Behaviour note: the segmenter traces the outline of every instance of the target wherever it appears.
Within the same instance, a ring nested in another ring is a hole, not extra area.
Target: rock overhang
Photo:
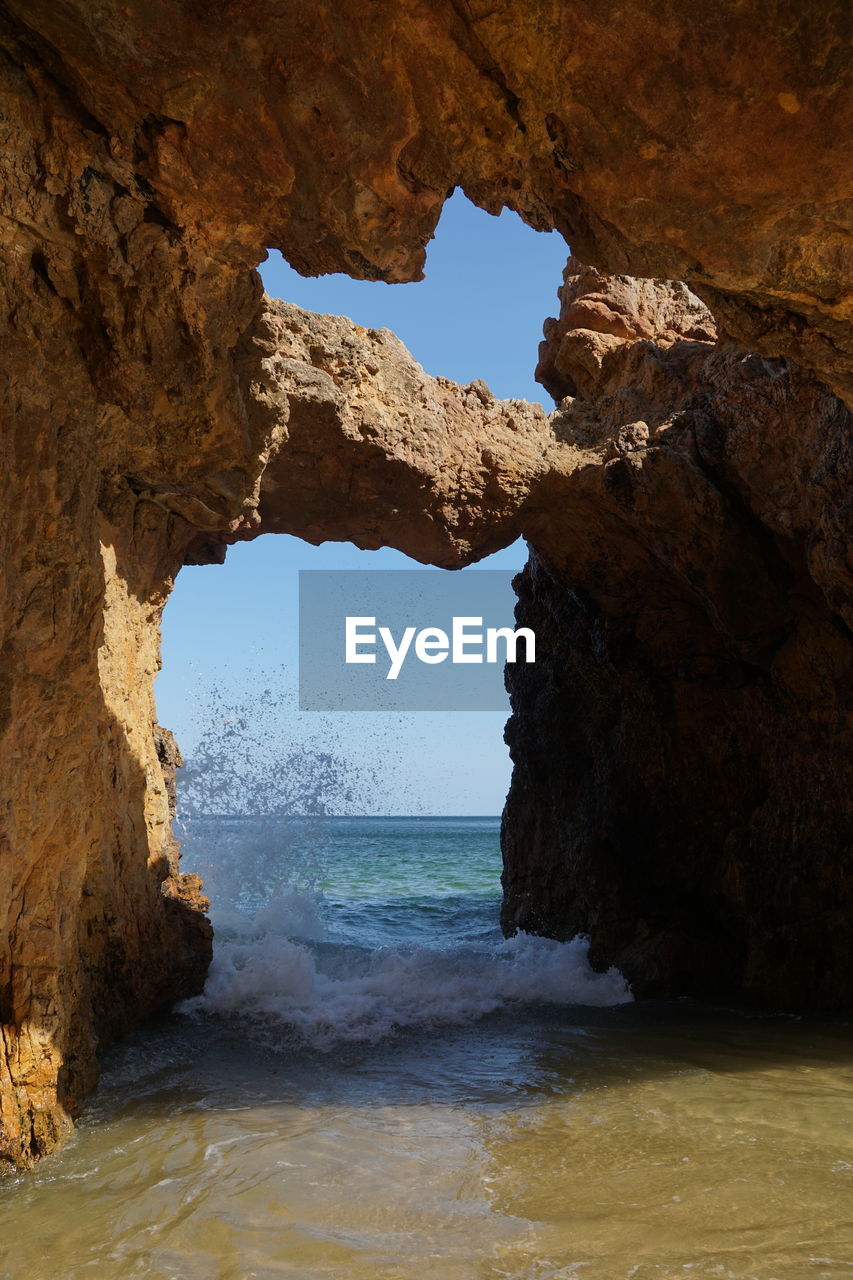
[[[3,438],[5,604],[0,641],[10,677],[0,700],[6,790],[3,947],[0,957],[0,1156],[25,1165],[54,1146],[96,1075],[96,1046],[202,981],[209,948],[197,886],[181,875],[168,827],[172,754],[153,725],[159,615],[180,564],[265,528],[393,543],[428,561],[458,566],[523,531],[536,549],[521,603],[557,646],[543,684],[517,682],[511,735],[518,774],[505,821],[506,925],[591,932],[601,962],[617,957],[645,991],[699,990],[710,967],[726,989],[838,1009],[849,1005],[849,875],[845,872],[843,750],[849,750],[846,613],[849,606],[849,417],[803,367],[850,394],[849,18],[843,3],[621,4],[618,19],[579,0],[517,0],[495,8],[453,2],[204,4],[191,0],[6,0],[0,19],[5,116],[2,373],[11,429]],[[543,375],[563,401],[552,419],[491,401],[484,389],[423,380],[389,339],[372,374],[363,336],[264,302],[253,267],[271,245],[305,274],[339,270],[367,278],[416,279],[446,196],[455,186],[492,213],[510,206],[535,227],[557,227],[598,274],[593,292],[571,279],[542,354]],[[679,278],[711,306],[723,340],[669,323],[680,287],[624,281],[624,275]],[[381,370],[392,395],[417,398],[416,431],[373,398]],[[302,342],[330,351],[346,346],[358,376],[336,381]],[[713,931],[722,940],[717,967],[706,964]],[[405,508],[382,495],[388,475]]]

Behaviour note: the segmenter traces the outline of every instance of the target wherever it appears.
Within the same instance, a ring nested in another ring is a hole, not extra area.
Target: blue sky
[[[361,552],[350,544],[327,543],[317,549],[289,536],[269,535],[230,549],[225,565],[183,568],[163,620],[163,668],[156,685],[159,721],[173,730],[187,758],[216,741],[245,777],[246,808],[264,809],[265,793],[254,794],[252,778],[264,772],[269,787],[269,758],[303,749],[308,770],[316,752],[330,751],[352,767],[357,780],[352,808],[372,813],[499,814],[509,782],[510,764],[501,736],[507,712],[388,713],[300,713],[296,707],[297,585],[299,569],[413,568],[415,563],[395,551]],[[556,295],[568,250],[558,233],[535,233],[507,210],[498,218],[475,208],[459,192],[448,202],[427,256],[425,280],[414,284],[389,286],[338,275],[304,280],[275,252],[260,269],[268,292],[315,311],[346,315],[365,326],[393,328],[428,372],[466,383],[481,377],[497,395],[550,402],[533,377],[543,320],[557,309]],[[520,543],[481,563],[481,567],[523,567],[527,549]]]

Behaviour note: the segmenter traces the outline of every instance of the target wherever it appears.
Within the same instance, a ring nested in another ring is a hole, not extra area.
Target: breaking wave
[[[315,1049],[327,1050],[342,1042],[377,1041],[401,1029],[420,1025],[463,1024],[515,1004],[610,1006],[632,1000],[627,982],[615,968],[599,974],[589,966],[587,940],[580,938],[564,943],[522,934],[506,940],[456,941],[445,947],[415,945],[367,947],[333,939],[323,927],[321,900],[313,894],[291,893],[266,907],[251,920],[233,914],[218,923],[216,953],[203,994],[182,1004],[181,1011],[193,1016],[218,1015],[250,1020],[269,1033],[277,1029],[293,1034]]]

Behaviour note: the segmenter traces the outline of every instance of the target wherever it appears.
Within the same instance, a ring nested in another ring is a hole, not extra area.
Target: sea
[[[107,1053],[99,1086],[66,1146],[31,1174],[0,1182],[0,1276],[5,1280],[678,1280],[838,1280],[853,1276],[853,1038],[851,1021],[806,1019],[680,1002],[635,1002],[622,974],[590,969],[585,939],[502,938],[498,925],[500,888],[499,820],[494,817],[207,817],[183,824],[184,869],[200,871],[214,903],[215,955],[204,993],[151,1022]]]

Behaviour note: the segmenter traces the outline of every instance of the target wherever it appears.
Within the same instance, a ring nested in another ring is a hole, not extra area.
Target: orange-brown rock
[[[269,531],[296,534],[309,541],[348,540],[367,550],[390,544],[421,562],[454,569],[510,544],[519,536],[544,483],[554,471],[571,470],[583,457],[582,451],[555,441],[547,415],[537,403],[498,400],[482,381],[466,387],[427,375],[390,330],[365,329],[342,317],[314,315],[287,303],[268,300],[242,362],[250,415],[268,417],[265,430],[275,442],[261,480],[257,526],[232,535],[236,538]]]
[[[75,114],[92,152],[72,173],[45,167],[45,185],[75,189],[135,173],[149,185],[161,219],[194,250],[214,244],[219,262],[255,261],[262,246],[276,245],[301,269],[398,280],[416,277],[447,192],[457,184],[486,208],[514,207],[535,226],[559,226],[582,260],[606,270],[684,280],[724,315],[727,332],[764,353],[794,357],[850,390],[850,184],[851,176],[850,8],[841,0],[762,0],[741,9],[710,2],[628,0],[612,11],[577,0],[512,0],[499,6],[472,0],[357,0],[344,6],[324,0],[203,3],[199,0],[103,0],[5,0],[6,47],[13,72],[32,87],[36,132],[48,132],[39,108],[49,88],[66,97],[60,134]],[[40,227],[39,211],[32,207],[17,225]]]
[[[625,341],[648,340],[661,350],[686,341],[714,342],[718,336],[712,314],[684,284],[623,276],[606,276],[570,257],[564,272],[563,283],[558,295],[561,304],[559,319],[548,318],[544,325],[545,339],[540,345],[540,360],[535,376],[558,402],[567,396],[595,399],[613,381],[615,390],[624,392],[631,382],[624,377]],[[646,392],[647,407],[653,398]]]
[[[772,912],[791,954],[778,965],[779,984],[796,979],[800,916],[789,911],[822,830],[821,893],[808,898],[817,913],[840,886],[837,772],[824,713],[836,684],[843,586],[843,508],[837,501],[845,420],[821,386],[762,357],[791,359],[851,395],[849,10],[840,1],[764,0],[749,6],[627,0],[615,12],[574,0],[507,0],[507,4],[229,0],[5,0],[0,7],[1,404],[0,679],[0,1157],[24,1166],[53,1146],[95,1078],[97,1047],[170,999],[199,988],[210,944],[195,883],[178,876],[169,825],[170,752],[157,732],[152,690],[161,610],[179,565],[269,524],[322,534],[324,501],[349,465],[323,452],[333,438],[370,464],[364,501],[329,517],[336,536],[392,540],[440,563],[459,563],[523,527],[539,549],[541,572],[563,582],[575,547],[577,580],[593,583],[588,647],[635,689],[637,627],[671,655],[741,673],[764,698],[692,692],[677,715],[660,710],[683,686],[668,679],[646,685],[679,759],[710,735],[709,764],[758,752],[755,803],[733,780],[725,800],[734,851],[719,884],[717,862],[701,886],[753,909],[770,868],[761,817],[788,786],[778,825],[787,842]],[[280,385],[292,437],[309,455],[281,449],[282,407],[260,403],[276,343],[252,267],[275,245],[304,273],[338,270],[388,281],[416,278],[445,197],[455,185],[488,210],[509,205],[536,227],[558,227],[596,270],[681,279],[710,306],[724,338],[750,347],[703,357],[691,343],[622,342],[618,307],[586,305],[592,355],[554,353],[553,368],[580,393],[554,423],[559,457],[586,463],[543,467],[533,448],[540,421],[463,391],[438,391],[434,455],[423,404],[416,438],[407,440],[399,414],[374,411],[297,349],[294,358],[316,389]],[[510,416],[523,423],[523,483],[481,436],[508,440]],[[387,466],[417,509],[370,518]],[[298,519],[287,513],[289,465],[311,476],[314,461],[328,481],[305,488]],[[620,933],[597,935],[626,952],[643,945],[624,908]],[[576,809],[538,813],[543,849]],[[613,717],[593,694],[589,735],[612,733]],[[674,848],[685,807],[657,804]],[[480,462],[449,437],[458,418],[480,450]],[[360,431],[369,419],[380,429],[376,453]],[[726,732],[707,734],[724,705]],[[550,587],[535,607],[556,610]],[[434,461],[459,475],[430,476]],[[325,413],[322,449],[311,443]],[[663,775],[638,774],[644,790]]]

